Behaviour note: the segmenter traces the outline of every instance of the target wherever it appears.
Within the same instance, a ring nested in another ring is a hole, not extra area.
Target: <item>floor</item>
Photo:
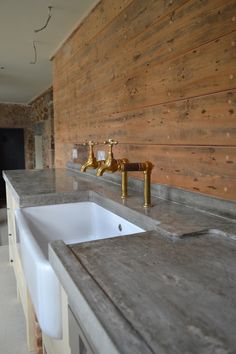
[[[8,256],[7,235],[6,214],[6,210],[0,209],[0,280],[0,349],[0,354],[28,354],[26,342],[25,320],[21,304],[18,301],[16,295],[16,290],[15,279],[12,267],[9,264]]]

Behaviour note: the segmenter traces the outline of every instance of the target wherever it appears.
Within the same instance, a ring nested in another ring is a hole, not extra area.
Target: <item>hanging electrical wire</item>
[[[36,42],[34,39],[33,44],[34,56],[34,60],[29,63],[31,64],[36,64],[37,62],[37,51]]]
[[[38,29],[35,29],[34,31],[35,33],[39,32],[43,30],[47,27],[50,20],[52,16],[51,14],[52,6],[48,6],[48,17],[45,23],[45,25]]]

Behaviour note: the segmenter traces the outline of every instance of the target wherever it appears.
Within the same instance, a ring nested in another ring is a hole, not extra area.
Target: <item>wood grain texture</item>
[[[85,113],[86,119],[76,120],[69,121],[71,125],[74,121],[74,129],[68,134],[69,130],[66,129],[66,121],[58,127],[58,134],[62,139],[65,138],[71,142],[89,138],[91,140],[102,141],[107,138],[107,132],[109,131],[110,136],[116,136],[120,143],[133,144],[138,141],[149,144],[167,144],[224,145],[230,146],[236,144],[236,129],[235,125],[236,119],[236,90],[227,91],[227,92],[164,104],[149,107],[137,110],[108,115],[107,117],[90,115]],[[141,119],[143,124],[139,124]],[[143,132],[145,128],[145,137]]]
[[[133,0],[123,0],[118,2],[115,0],[102,0],[98,4],[71,35],[61,48],[60,48],[53,59],[57,62],[58,55],[63,55],[63,64],[65,65],[71,57],[75,54],[80,50],[84,48],[88,48],[90,41],[100,33],[109,23],[113,21],[115,17],[123,11]],[[62,62],[60,59],[59,63],[61,66]]]
[[[90,139],[101,141],[109,137],[116,138],[120,143],[115,150],[116,157],[124,156],[132,160],[150,160],[154,163],[153,182],[167,184],[236,201],[236,172],[234,155],[236,146],[236,0],[153,0],[119,1],[119,9],[114,1],[102,0],[78,29],[68,40],[56,55],[53,62],[55,122],[56,166],[64,166],[71,157],[70,152],[73,144]],[[81,163],[85,156],[84,148],[80,151]]]
[[[210,194],[227,199],[236,200],[235,176],[236,168],[236,147],[210,147],[188,146],[170,146],[131,145],[120,145],[117,153],[120,157],[129,156],[131,161],[137,161],[137,159],[154,161],[155,166],[153,173],[153,180],[158,180],[159,183],[188,189],[194,191]],[[140,178],[140,174],[134,173],[133,175]]]
[[[115,25],[109,26],[94,50],[95,52],[88,56],[87,53],[81,53],[81,58],[79,71],[75,66],[75,78],[79,77],[77,84],[77,89],[82,89],[85,95],[86,88],[88,93],[93,83],[91,79],[96,74],[96,86],[104,86],[112,80],[113,81],[127,73],[127,67],[131,67],[133,72],[148,69],[150,71],[153,66],[182,55],[187,52],[221,36],[227,34],[236,29],[236,25],[232,19],[232,9],[234,5],[234,1],[227,3],[223,0],[205,3],[199,3],[194,0],[185,2],[184,6],[176,5],[176,8],[166,8],[159,21],[156,21],[143,32],[141,26],[137,28],[139,23],[137,15],[139,8],[132,8],[133,18],[130,13],[125,14],[129,20],[128,32],[120,30],[122,18],[117,18]],[[148,14],[152,14],[155,19],[154,15],[156,10],[150,7]],[[209,30],[209,23],[214,30]],[[222,34],[223,24],[226,28]],[[136,32],[136,36],[134,36],[132,29]],[[96,60],[98,56],[101,60]]]
[[[182,56],[177,58],[146,69],[146,70],[133,73],[128,72],[121,77],[112,81],[106,86],[94,89],[90,88],[88,93],[84,89],[83,95],[75,86],[75,91],[73,88],[73,83],[70,83],[71,92],[75,92],[78,97],[80,97],[78,111],[81,115],[85,110],[91,113],[100,112],[104,114],[130,110],[131,109],[158,104],[190,97],[209,94],[213,92],[236,88],[236,47],[233,45],[236,41],[236,31],[213,42],[207,44]],[[79,110],[82,106],[82,112]]]

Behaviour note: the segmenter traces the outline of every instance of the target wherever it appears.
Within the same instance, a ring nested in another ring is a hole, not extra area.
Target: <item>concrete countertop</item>
[[[14,193],[21,207],[28,206],[91,200],[149,231],[145,234],[105,240],[66,247],[62,241],[55,241],[50,248],[50,261],[69,296],[71,306],[74,313],[79,313],[77,297],[82,294],[84,300],[119,353],[236,353],[236,338],[235,334],[236,320],[235,256],[236,224],[235,220],[216,216],[184,205],[152,197],[153,207],[146,210],[142,207],[143,199],[142,194],[132,190],[128,199],[123,203],[120,197],[120,185],[85,174],[64,170],[26,171],[8,171],[4,173],[4,178]]]
[[[155,197],[152,197],[153,208],[143,209],[143,196],[142,191],[130,190],[128,199],[124,201],[120,198],[121,189],[119,185],[103,178],[95,177],[88,174],[79,173],[63,169],[48,169],[46,170],[26,170],[4,171],[3,176],[6,182],[11,189],[21,207],[40,205],[55,204],[80,201],[93,201],[125,218],[147,230],[151,230],[155,229],[162,234],[173,236],[180,236],[208,230],[214,230],[223,234],[236,235],[236,220],[221,217],[181,204],[172,202]]]
[[[236,347],[236,275],[235,268],[236,242],[233,238],[208,233],[182,238],[169,238],[152,231],[142,234],[90,242],[66,247],[61,241],[57,241],[52,244],[50,250],[50,258],[53,266],[68,294],[74,314],[83,319],[83,311],[84,305],[82,296],[89,305],[91,310],[111,339],[118,353],[126,354],[135,353],[143,354],[154,353],[179,354],[188,353],[195,354],[236,353]],[[93,339],[92,327],[94,320],[86,326],[90,319],[86,309],[85,330],[92,334]],[[113,353],[100,350],[99,353]],[[80,295],[76,294],[77,289]]]

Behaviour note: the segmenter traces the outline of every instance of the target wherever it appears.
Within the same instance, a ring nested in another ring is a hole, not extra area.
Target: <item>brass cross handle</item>
[[[93,140],[87,142],[86,140],[83,144],[85,146],[89,146],[93,147],[94,145],[98,145],[98,143],[93,141]]]
[[[95,161],[96,163],[96,158],[95,158],[93,149],[95,145],[98,145],[98,143],[93,141],[93,140],[87,142],[86,140],[83,144],[84,146],[88,146],[89,151],[88,160],[91,161]]]
[[[114,141],[113,139],[109,139],[105,141],[104,142],[105,145],[109,145],[109,149],[111,154],[112,154],[112,150],[113,146],[118,144],[118,141]]]
[[[104,144],[107,145],[111,146],[119,144],[118,143],[118,141],[114,141],[113,139],[109,139],[105,141]]]
[[[109,145],[108,159],[111,158],[113,158],[113,152],[112,150],[113,146],[118,144],[118,141],[114,141],[113,139],[109,139],[103,143],[106,145]]]

